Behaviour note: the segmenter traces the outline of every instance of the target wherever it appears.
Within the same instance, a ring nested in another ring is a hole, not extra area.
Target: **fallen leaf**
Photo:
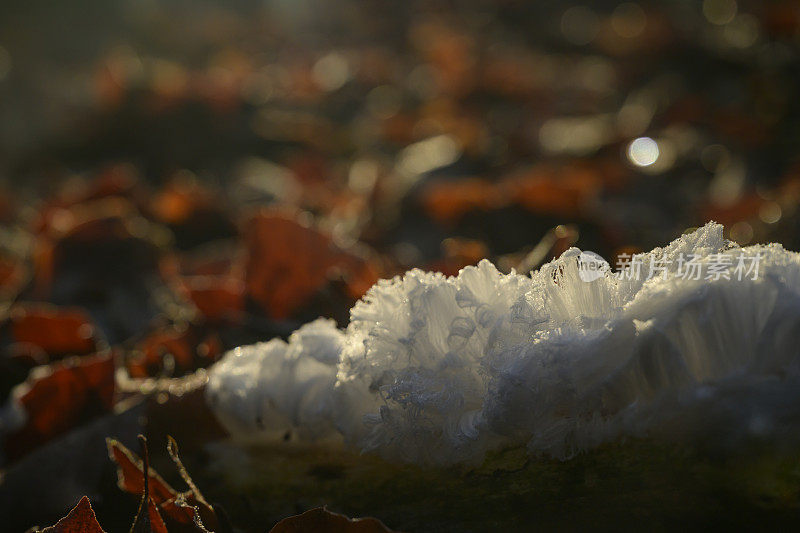
[[[123,163],[110,165],[102,170],[94,177],[86,182],[70,180],[66,182],[61,190],[47,200],[34,221],[33,229],[37,232],[44,230],[53,223],[52,217],[58,209],[70,208],[82,204],[90,203],[96,200],[109,199],[125,199],[133,202],[139,198],[144,191],[139,186],[139,179],[136,169],[131,165]]]
[[[222,346],[218,337],[214,332],[204,335],[192,327],[160,330],[152,333],[137,345],[134,350],[134,356],[127,361],[127,367],[131,376],[135,378],[142,378],[150,376],[156,376],[166,373],[171,376],[184,374],[209,365],[215,361],[222,353]],[[170,357],[171,361],[167,364],[166,357]]]
[[[149,456],[146,438],[140,434],[138,438],[142,449],[143,463],[140,471],[142,480],[142,496],[138,510],[129,533],[167,533],[167,529],[157,507],[150,496],[150,480]]]
[[[175,246],[179,249],[186,250],[214,240],[232,238],[237,235],[236,227],[220,200],[219,196],[196,180],[179,173],[164,188],[151,198],[151,215],[158,221],[168,226],[173,232],[175,239]]]
[[[158,513],[170,526],[170,532],[175,528],[182,529],[187,527],[191,531],[197,531],[198,524],[213,531],[217,528],[218,520],[212,507],[205,499],[187,472],[178,455],[177,445],[172,438],[168,436],[168,451],[181,476],[189,487],[187,491],[180,493],[173,488],[153,469],[123,445],[114,439],[107,439],[109,456],[118,466],[118,485],[123,491],[138,495],[147,491],[149,499],[153,502]],[[149,473],[146,478],[142,474],[145,470]]]
[[[150,530],[146,533],[168,533],[166,525],[159,512],[157,507],[152,500],[153,499],[148,498],[148,515]]]
[[[146,414],[146,402],[140,402],[119,413],[110,414],[74,429],[36,449],[5,469],[0,484],[0,531],[24,531],[35,524],[53,524],[85,494],[94,502],[102,501],[104,509],[114,508],[124,512],[124,516],[103,524],[112,531],[127,530],[135,509],[127,495],[115,489],[115,467],[107,460],[106,435],[116,435],[122,442],[132,444],[136,442],[136,436],[143,431]]]
[[[181,286],[188,299],[192,301],[205,320],[212,323],[230,322],[234,323],[239,322],[244,314],[245,300],[244,284],[241,279],[233,276],[189,276],[182,278]]]
[[[106,441],[110,460],[117,464],[118,485],[121,490],[136,495],[142,494],[145,488],[144,478],[142,474],[144,467],[143,462],[132,452],[118,441],[112,438],[107,438]],[[150,496],[156,503],[162,503],[177,496],[177,492],[167,483],[161,477],[153,468],[148,468],[148,481]]]
[[[29,267],[24,260],[4,252],[0,252],[0,297],[9,301],[15,297],[23,287],[27,280]]]
[[[604,184],[603,177],[597,169],[586,167],[568,166],[555,168],[545,165],[537,165],[530,169],[505,178],[502,186],[511,201],[533,212],[541,214],[553,214],[561,216],[579,216],[602,190]]]
[[[13,357],[46,364],[51,359],[71,355],[85,355],[97,350],[96,329],[87,313],[80,308],[62,307],[40,304],[28,304],[15,307],[10,314],[9,325],[12,339],[15,344],[12,353]],[[39,361],[38,353],[43,353],[47,360]]]
[[[37,299],[83,306],[102,322],[103,330],[111,343],[118,342],[141,332],[142,326],[152,320],[157,310],[152,301],[153,278],[158,272],[158,261],[162,247],[168,243],[168,232],[143,218],[129,201],[120,197],[109,197],[81,204],[66,209],[58,208],[36,238],[32,253],[34,274],[30,294]]]
[[[421,202],[428,215],[441,224],[453,224],[469,213],[477,211],[488,211],[503,205],[504,201],[496,186],[486,180],[472,178],[455,181],[449,181],[435,182],[428,185],[422,190]]]
[[[74,508],[63,518],[54,525],[41,530],[41,533],[105,533],[97,521],[97,520],[88,498],[85,495]]]
[[[269,532],[272,533],[391,533],[391,530],[378,520],[374,518],[367,518],[351,519],[343,515],[331,512],[322,507],[309,510],[299,515],[286,518],[277,523]]]
[[[380,276],[378,269],[368,261],[352,252],[336,246],[330,236],[314,228],[302,224],[298,218],[286,212],[266,211],[255,216],[248,223],[245,239],[249,255],[246,265],[245,285],[248,295],[262,307],[268,316],[277,319],[286,319],[307,303],[335,277],[340,276],[344,281],[350,296],[357,300]]]
[[[70,358],[48,366],[38,367],[31,371],[27,381],[12,389],[12,401],[16,404],[14,409],[24,414],[24,425],[7,436],[5,446],[7,456],[11,461],[18,458],[51,439],[72,429],[90,419],[110,411],[113,405],[115,387],[113,355],[108,354]]]

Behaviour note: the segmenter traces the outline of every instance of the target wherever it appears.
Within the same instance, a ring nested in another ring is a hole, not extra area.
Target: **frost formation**
[[[298,329],[287,342],[277,339],[232,350],[211,369],[206,399],[232,435],[251,440],[278,439],[289,430],[305,439],[339,439],[363,451],[376,452],[390,459],[427,464],[479,463],[488,450],[525,445],[533,453],[564,458],[622,436],[666,435],[711,438],[733,447],[753,438],[800,444],[800,255],[773,244],[741,249],[747,255],[761,254],[758,280],[687,280],[675,275],[679,254],[696,254],[702,263],[737,246],[723,239],[721,225],[711,223],[641,257],[646,265],[652,257],[667,257],[667,278],[620,279],[609,272],[591,283],[579,279],[576,247],[528,276],[500,273],[487,259],[454,277],[414,270],[392,280],[381,280],[352,308],[349,327],[340,331],[331,320],[319,319]]]

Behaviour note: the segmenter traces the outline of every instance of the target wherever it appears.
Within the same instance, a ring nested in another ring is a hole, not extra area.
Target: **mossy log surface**
[[[471,531],[593,530],[760,529],[800,525],[800,453],[778,455],[766,450],[750,450],[745,454],[719,456],[690,447],[639,440],[607,445],[565,461],[531,457],[522,448],[494,454],[479,468],[438,468],[388,463],[374,456],[351,454],[338,449],[289,445],[246,447],[230,443],[216,443],[207,448],[209,461],[192,466],[210,501],[223,504],[235,523],[264,524],[264,532],[279,519],[321,505],[350,516],[375,516],[395,530],[412,532]]]

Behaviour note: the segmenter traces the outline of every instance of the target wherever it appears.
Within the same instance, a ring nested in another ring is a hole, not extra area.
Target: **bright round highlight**
[[[628,148],[628,157],[631,162],[636,165],[642,167],[650,166],[656,162],[659,156],[659,151],[658,144],[652,139],[648,137],[641,137],[632,141]]]

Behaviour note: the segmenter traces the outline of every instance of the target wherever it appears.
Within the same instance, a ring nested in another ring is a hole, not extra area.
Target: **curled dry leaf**
[[[146,465],[132,452],[118,441],[108,438],[107,443],[109,457],[118,465],[118,486],[124,491],[136,495],[143,494],[147,486],[149,497],[159,514],[169,526],[170,531],[184,530],[197,531],[199,527],[205,527],[212,531],[216,530],[218,523],[216,515],[211,505],[207,502],[194,483],[179,458],[176,443],[169,437],[168,450],[182,477],[190,489],[180,493],[173,488],[153,469],[147,466],[148,475],[146,484],[143,474]]]
[[[270,533],[390,533],[393,532],[380,521],[374,518],[367,518],[351,519],[343,515],[331,512],[322,507],[309,510],[299,515],[286,518],[277,523],[270,531]]]

